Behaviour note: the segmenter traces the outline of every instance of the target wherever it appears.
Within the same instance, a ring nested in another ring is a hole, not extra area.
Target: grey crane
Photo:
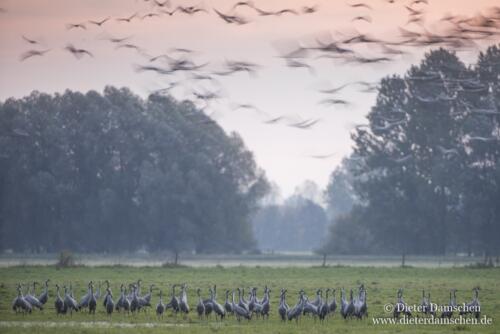
[[[130,302],[130,311],[132,312],[139,311],[141,306],[140,305],[138,295],[138,289],[136,285],[133,285],[132,290],[133,291],[132,298]]]
[[[106,289],[106,295],[104,299],[106,304],[105,305],[106,312],[110,317],[115,307],[111,290],[108,286]]]
[[[48,294],[48,284],[50,281],[50,279],[47,279],[45,282],[45,288],[44,290],[38,297],[39,302],[43,305],[45,305],[47,303],[49,295]]]
[[[304,297],[303,306],[303,315],[307,315],[309,314],[315,317],[318,315],[318,307],[313,304],[310,302],[309,301],[307,296]]]
[[[199,319],[201,320],[205,314],[205,306],[203,302],[203,300],[201,296],[201,289],[199,288],[197,289],[198,303],[196,307],[196,308]]]
[[[257,288],[255,287],[254,286],[251,290],[251,292],[248,304],[248,308],[250,312],[252,312],[254,311],[254,307],[256,302],[256,294]]]
[[[159,301],[157,305],[156,306],[156,315],[159,317],[163,317],[163,316],[165,309],[165,305],[162,300],[162,292],[160,289],[159,296]]]
[[[217,299],[216,285],[214,285],[213,290],[212,301],[214,312],[216,316],[216,321],[218,316],[222,322],[223,318],[224,319],[226,313],[224,307],[217,302],[216,297]]]
[[[172,308],[173,312],[175,313],[179,312],[179,299],[176,297],[175,292],[176,284],[173,284],[172,287],[171,295],[171,299],[169,303],[166,305],[166,309]]]
[[[404,302],[403,297],[403,290],[401,287],[398,291],[397,296],[397,301],[394,307],[393,315],[395,318],[399,318],[400,314],[403,314],[407,316],[411,316],[411,312],[406,303]]]
[[[32,305],[32,307],[35,307],[41,310],[43,309],[43,305],[38,299],[38,298],[31,294],[29,286],[28,285],[27,293],[24,297],[26,301]],[[34,293],[37,282],[33,282],[33,295]]]
[[[473,289],[473,297],[472,301],[463,305],[463,309],[459,311],[461,316],[462,315],[473,314],[476,319],[480,319],[480,308],[481,308],[479,299],[478,294],[479,296],[479,287],[477,287]]]
[[[345,289],[343,288],[341,289],[340,302],[340,313],[343,318],[346,319],[348,315],[347,311],[348,305],[347,301],[345,297]]]
[[[138,279],[138,281],[136,283],[137,290],[136,291],[137,296],[140,297],[141,295],[141,287],[142,279]]]
[[[316,292],[316,299],[312,302],[310,303],[313,305],[317,307],[322,303],[322,290],[320,289],[319,288]]]
[[[103,307],[106,307],[107,299],[107,297],[108,299],[110,295],[109,293],[106,293],[104,297],[103,300]],[[109,280],[105,280],[104,282],[106,283],[106,292],[108,291],[108,288],[111,292],[110,288],[110,285]]]
[[[205,315],[208,319],[208,317],[213,311],[214,307],[212,300],[213,291],[212,288],[209,288],[210,296],[211,297],[203,300],[203,301],[205,308]]]
[[[328,287],[325,292],[325,300],[319,305],[318,314],[320,321],[324,321],[328,314],[330,310],[328,301],[328,297],[330,290]]]
[[[257,298],[257,288],[255,287],[251,289],[251,292],[248,305],[248,309],[250,313],[254,313],[258,316],[262,315],[263,306],[261,302]]]
[[[54,303],[55,311],[56,309],[56,314],[65,314],[67,310],[67,308],[65,305],[63,300],[60,295],[60,288],[58,284],[56,284],[56,298]]]
[[[251,314],[246,308],[242,307],[238,304],[235,304],[234,299],[234,295],[235,293],[233,289],[232,296],[232,306],[235,316],[239,323],[240,320],[241,322],[241,318],[246,318],[244,319],[250,320],[251,318]],[[241,294],[241,290],[238,289],[239,294]]]
[[[278,312],[282,321],[286,321],[287,317],[287,313],[289,309],[289,307],[287,303],[286,302],[286,294],[287,290],[283,288],[281,290],[280,297],[280,301],[278,309]]]
[[[238,305],[243,308],[247,311],[249,311],[248,304],[245,300],[244,297],[244,288],[241,288],[243,289],[238,288],[238,296],[239,302],[238,300]]]
[[[12,305],[12,309],[17,313],[20,311],[24,313],[31,313],[32,311],[32,306],[25,298],[22,293],[22,288],[21,284],[18,284],[17,289],[18,292],[17,297],[13,300]]]
[[[436,313],[437,305],[432,303],[431,299],[431,295],[430,292],[428,292],[427,297],[427,299],[429,307],[429,314],[435,317],[436,315]]]
[[[329,305],[329,314],[332,315],[334,314],[337,308],[336,293],[336,289],[333,289],[332,292],[333,292],[332,294],[333,298],[331,303]]]
[[[346,317],[352,317],[354,314],[354,306],[353,293],[353,289],[351,289],[350,292],[350,297],[349,304],[347,306],[346,313]]]
[[[367,292],[363,285],[361,293],[363,301],[361,305],[361,307],[359,315],[361,318],[365,316],[367,317],[368,316],[367,303]]]
[[[290,309],[288,310],[287,315],[288,320],[290,321],[294,319],[295,319],[297,323],[299,319],[303,312],[304,304],[304,291],[303,290],[299,291],[299,299],[296,305]]]
[[[78,305],[75,299],[73,298],[72,293],[71,284],[70,286],[70,290],[68,293],[67,287],[64,287],[65,292],[64,305],[69,309],[71,316],[73,311],[78,311],[79,309]]]
[[[115,306],[115,309],[118,311],[123,310],[128,312],[130,309],[130,302],[126,295],[125,288],[123,284],[121,284],[120,290],[121,294],[120,297]]]
[[[452,317],[454,308],[456,308],[456,289],[452,289],[451,291],[450,289],[450,295],[449,304],[444,306],[443,307],[443,311],[441,315],[441,318],[450,318]]]
[[[95,315],[96,308],[97,304],[97,300],[94,294],[93,285],[94,284],[90,284],[90,292],[88,304],[89,314],[91,314]]]
[[[187,297],[187,291],[186,293],[187,288],[187,284],[183,284],[181,289],[181,293],[179,303],[179,307],[181,312],[187,314],[188,314],[190,310]]]
[[[225,299],[224,308],[227,314],[231,314],[235,313],[233,311],[232,305],[229,301],[229,295],[230,291],[228,290],[226,290],[225,293],[226,298]]]
[[[420,311],[424,314],[429,314],[430,312],[430,305],[427,297],[425,293],[425,291],[423,288],[422,293],[422,297],[420,307],[421,308]]]
[[[261,312],[260,312],[263,317],[264,318],[269,319],[270,307],[270,294],[271,290],[266,286],[265,288],[264,297],[262,301],[262,308]]]
[[[365,285],[360,285],[359,290],[358,297],[355,299],[354,304],[354,310],[353,315],[360,319],[367,315],[366,293],[364,286]]]
[[[87,308],[90,298],[91,290],[91,286],[93,283],[91,280],[88,284],[88,289],[86,294],[80,299],[80,304],[79,302],[78,307],[79,309],[83,308]]]
[[[146,310],[145,307],[151,306],[151,300],[153,287],[156,285],[152,284],[151,283],[149,290],[149,291],[146,295],[142,296],[143,297],[138,296],[138,300],[140,308]]]

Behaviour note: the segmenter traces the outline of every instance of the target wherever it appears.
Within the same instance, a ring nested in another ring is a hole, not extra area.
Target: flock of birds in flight
[[[398,27],[398,36],[391,40],[384,40],[356,30],[318,37],[313,42],[295,41],[290,49],[278,55],[289,68],[303,68],[314,74],[314,69],[307,60],[325,59],[358,65],[390,62],[409,52],[409,48],[418,48],[432,46],[443,46],[455,49],[465,49],[476,48],[479,41],[493,40],[500,35],[500,7],[492,7],[480,13],[469,16],[446,15],[432,25],[432,30],[426,23],[426,6],[430,6],[428,0],[380,0],[396,5],[400,4],[407,13],[407,21],[405,27]],[[185,74],[189,85],[183,85],[183,80],[169,81],[167,86],[153,91],[157,93],[168,93],[176,87],[195,87],[197,83],[210,83],[214,86],[220,86],[218,78],[244,73],[254,77],[262,66],[252,62],[241,60],[227,60],[221,70],[209,70],[209,63],[197,63],[193,57],[198,52],[185,48],[171,48],[167,54],[150,55],[144,49],[130,41],[131,36],[126,37],[110,37],[106,39],[117,49],[126,49],[135,50],[145,59],[145,63],[133,66],[137,72],[153,72],[169,80],[179,73]],[[320,5],[304,6],[297,9],[287,8],[268,10],[260,8],[252,1],[241,1],[234,3],[229,12],[214,8],[210,9],[199,6],[173,6],[170,0],[143,0],[151,5],[151,10],[140,15],[138,11],[127,17],[109,17],[67,24],[65,29],[87,31],[91,25],[100,28],[113,23],[124,24],[175,15],[195,16],[212,14],[228,25],[242,25],[251,24],[252,20],[240,14],[241,11],[264,17],[311,15],[321,10]],[[250,110],[264,115],[263,124],[284,124],[293,128],[303,130],[312,129],[322,118],[296,118],[289,115],[271,116],[250,103],[232,103],[230,107],[234,110]],[[348,87],[358,87],[358,91],[369,93],[377,92],[377,82],[356,81],[346,83],[337,87],[318,90],[324,97],[318,104],[329,107],[347,108],[351,102],[339,96],[340,92]],[[207,110],[211,103],[222,98],[219,90],[207,90],[204,86],[202,90],[191,90],[189,99],[203,110]],[[350,21],[372,24],[373,19],[370,13],[374,11],[373,4],[348,2],[345,4],[360,12]],[[41,49],[42,42],[23,35],[23,40],[33,47],[20,55],[20,61],[26,61],[32,58],[46,55],[51,49]],[[78,59],[85,57],[94,57],[94,52],[69,43],[63,49]],[[366,56],[359,52],[359,47],[379,51],[378,56]],[[388,122],[377,130],[387,130],[398,124],[397,122]],[[323,159],[330,158],[332,154],[310,155],[311,158]],[[8,13],[4,8],[1,13]]]
[[[279,319],[285,322],[294,320],[298,322],[302,316],[309,316],[322,322],[337,313],[344,319],[362,319],[368,316],[367,291],[362,283],[356,290],[350,289],[349,298],[344,288],[340,289],[340,300],[337,304],[336,289],[317,289],[313,300],[310,299],[302,288],[298,293],[298,299],[295,305],[289,306],[287,302],[287,289],[282,288],[279,295],[279,303],[277,309]],[[149,290],[145,295],[141,294],[141,279],[127,286],[121,284],[119,297],[115,301],[108,279],[106,282],[105,294],[101,295],[101,282],[95,291],[93,281],[88,282],[87,293],[81,297],[79,303],[73,294],[73,288],[71,282],[69,287],[63,286],[64,293],[61,297],[61,288],[57,283],[54,304],[55,312],[60,315],[86,310],[91,314],[95,315],[99,301],[102,297],[102,306],[109,317],[115,312],[126,314],[134,314],[152,309],[152,303],[154,284],[149,285]],[[265,285],[262,299],[257,296],[258,287],[253,287],[249,289],[248,299],[245,298],[245,289],[225,290],[225,301],[221,305],[217,300],[217,285],[208,289],[209,297],[203,299],[200,288],[196,289],[197,301],[195,309],[199,320],[209,320],[212,314],[221,321],[229,315],[234,316],[237,321],[246,320],[257,318],[268,320],[271,313],[271,290]],[[478,320],[481,312],[481,307],[479,299],[479,288],[474,288],[472,301],[457,305],[456,289],[451,290],[449,301],[440,308],[441,314],[437,313],[438,308],[437,304],[433,303],[429,292],[422,291],[422,298],[418,307],[413,309],[403,300],[403,288],[397,291],[397,298],[393,308],[393,317],[398,318],[402,316],[411,317],[416,310],[423,315],[445,318],[451,318],[455,313],[461,316],[473,315]],[[32,313],[33,309],[43,310],[49,299],[49,284],[50,280],[46,280],[44,290],[37,298],[36,293],[37,281],[27,285],[27,290],[25,295],[21,283],[17,287],[17,294],[12,303],[12,310],[17,313],[27,314]],[[169,309],[174,315],[183,314],[185,319],[192,310],[188,302],[187,284],[172,284],[170,299],[165,304],[162,291],[159,291],[159,300],[155,308],[156,314],[160,320]],[[180,294],[175,292],[179,286]],[[237,292],[238,300],[234,299]],[[325,294],[323,299],[323,290]]]

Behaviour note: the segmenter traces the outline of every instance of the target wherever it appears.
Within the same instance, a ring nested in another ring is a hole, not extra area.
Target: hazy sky
[[[315,69],[312,74],[305,68],[291,69],[278,55],[299,45],[311,45],[317,39],[326,40],[330,34],[349,35],[356,31],[387,40],[397,36],[399,26],[406,26],[408,10],[403,8],[412,1],[365,0],[374,9],[352,8],[346,4],[359,1],[331,0],[305,1],[294,0],[254,1],[255,5],[267,11],[317,5],[318,12],[306,15],[258,16],[249,8],[239,8],[236,12],[249,20],[249,24],[238,26],[226,24],[213,13],[213,7],[228,13],[236,0],[188,1],[172,0],[172,7],[194,5],[207,9],[209,14],[161,16],[124,23],[117,22],[115,18],[129,16],[137,11],[141,15],[157,10],[151,3],[137,0],[0,0],[0,52],[0,99],[25,96],[35,89],[45,92],[60,92],[67,88],[84,92],[93,89],[101,91],[105,85],[126,86],[142,96],[171,82],[184,81],[171,92],[179,99],[192,98],[192,90],[218,91],[223,97],[208,109],[217,111],[212,115],[226,130],[240,133],[269,178],[280,186],[285,196],[292,193],[295,187],[308,178],[325,187],[330,173],[351,148],[350,132],[354,124],[365,123],[364,117],[374,103],[375,95],[357,91],[355,86],[345,88],[336,97],[352,102],[348,107],[327,107],[317,104],[324,96],[316,91],[359,80],[374,82],[386,75],[405,72],[411,63],[418,62],[425,49],[408,48],[409,53],[384,64],[359,65],[326,59],[310,59],[306,61]],[[112,37],[131,37],[128,42],[138,45],[146,53],[152,56],[167,52],[172,48],[188,48],[198,51],[191,57],[198,63],[210,62],[203,72],[220,71],[226,60],[243,60],[260,64],[256,77],[242,73],[219,79],[219,84],[194,85],[184,73],[170,77],[147,73],[137,73],[133,66],[148,63],[148,58],[130,49],[118,49],[106,39]],[[472,15],[498,2],[493,0],[430,0],[428,5],[420,4],[415,7],[425,9],[425,22],[429,28],[446,13]],[[321,119],[312,129],[302,130],[280,124],[268,125],[262,121],[285,114],[288,120]],[[87,29],[66,30],[66,24],[102,19],[109,16],[113,17],[100,28],[86,23]],[[63,49],[68,43],[90,50],[95,56],[77,59]],[[492,40],[473,49],[458,52],[466,62],[474,61],[478,50],[499,41]],[[19,55],[30,49],[52,49],[43,57],[34,57],[22,62]],[[252,103],[262,112],[231,108],[236,103]],[[352,17],[369,14],[373,23],[361,21],[352,22]],[[22,39],[22,35],[40,41],[40,46],[32,46]],[[326,155],[336,153],[330,159],[314,159],[310,155]],[[377,52],[368,48],[358,52],[373,56]],[[405,27],[411,30],[420,29],[411,23]]]

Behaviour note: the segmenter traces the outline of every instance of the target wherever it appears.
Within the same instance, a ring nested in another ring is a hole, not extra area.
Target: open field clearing
[[[24,266],[0,269],[0,332],[5,333],[35,332],[40,333],[95,333],[99,332],[116,333],[153,333],[166,331],[176,333],[253,333],[257,332],[274,333],[371,333],[375,332],[394,333],[402,331],[413,333],[427,333],[464,331],[474,333],[497,333],[500,328],[497,321],[500,317],[500,269],[444,268],[387,268],[365,267],[319,267],[301,268],[295,267],[273,268],[269,267],[193,268],[127,267],[123,266],[107,267],[79,267],[59,270],[48,266]],[[431,292],[432,301],[440,305],[447,303],[450,288],[457,289],[457,303],[469,302],[472,297],[471,289],[480,286],[481,314],[492,319],[492,325],[462,325],[458,324],[438,325],[373,325],[373,318],[390,317],[391,313],[384,312],[385,304],[395,304],[397,288],[403,287],[405,300],[408,305],[420,304],[422,288]],[[98,300],[96,316],[92,316],[85,311],[57,317],[54,308],[55,284],[73,284],[76,300],[84,295],[88,281],[101,282],[110,280],[115,302],[119,297],[119,285],[143,279],[142,295],[151,283],[157,285],[153,291],[152,308],[134,315],[126,315],[115,312],[108,318],[102,305],[102,297]],[[278,317],[279,292],[282,287],[288,288],[287,301],[291,307],[296,303],[299,289],[304,289],[310,300],[314,299],[316,290],[320,288],[355,289],[363,283],[367,290],[368,317],[362,320],[342,320],[338,311],[323,324],[309,316],[302,317],[298,324],[294,322],[282,323]],[[217,283],[218,302],[224,304],[224,290],[240,287],[259,287],[257,296],[261,297],[265,284],[271,288],[271,315],[269,320],[255,319],[238,323],[233,316],[229,316],[221,323],[212,318],[207,321],[198,319],[195,308],[197,302],[196,289],[201,287],[203,298],[208,297],[208,288]],[[35,310],[29,315],[15,314],[11,309],[11,302],[16,295],[15,287],[18,282],[44,281],[47,277],[51,279],[49,291],[49,300],[44,311]],[[169,309],[163,319],[157,319],[154,308],[158,301],[159,289],[163,290],[165,303],[170,299],[170,286],[175,283],[186,283],[188,287],[188,299],[191,311],[187,316],[173,315]]]
[[[259,266],[264,267],[309,267],[313,265],[322,265],[323,256],[309,253],[294,253],[284,253],[253,255],[181,255],[180,264],[192,267],[213,267],[218,265],[226,267],[244,266],[249,267]],[[173,256],[162,254],[140,254],[136,253],[126,254],[120,255],[92,254],[72,254],[77,264],[89,266],[109,266],[122,265],[134,267],[158,267],[168,262],[174,262]],[[375,267],[397,267],[401,265],[401,256],[343,255],[328,255],[326,265],[336,266]],[[431,268],[438,267],[457,267],[476,264],[485,260],[481,257],[453,256],[406,256],[406,266]],[[28,255],[20,254],[6,254],[0,256],[0,267],[19,266],[38,266],[53,265],[57,263],[59,254]]]

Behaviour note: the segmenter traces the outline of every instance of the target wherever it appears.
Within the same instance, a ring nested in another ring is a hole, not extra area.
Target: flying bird
[[[277,11],[272,14],[278,16],[279,16],[283,14],[289,14],[298,15],[298,12],[292,9],[282,9]]]
[[[255,7],[252,1],[240,1],[236,3],[235,3],[232,8],[233,10],[239,7],[246,7],[244,6],[254,9],[252,8],[256,8]]]
[[[357,8],[365,8],[371,10],[372,10],[372,7],[367,4],[363,3],[356,3],[352,4],[349,4],[350,7]]]
[[[357,21],[365,21],[369,23],[373,22],[372,21],[371,17],[369,16],[357,16],[355,17],[351,20],[352,22]]]
[[[111,42],[116,44],[121,43],[125,41],[126,41],[131,38],[130,35],[129,37],[119,38],[110,37],[108,40]]]
[[[128,17],[121,18],[117,18],[116,21],[121,22],[125,22],[130,23],[132,19],[133,20],[136,16],[137,18],[138,13],[137,12],[132,15]]]
[[[200,12],[203,12],[207,13],[207,11],[205,9],[193,6],[189,6],[185,7],[181,6],[178,6],[177,9],[178,10],[188,15],[193,15]]]
[[[125,44],[120,44],[116,46],[116,49],[120,49],[124,48],[127,49],[131,49],[135,50],[140,53],[141,53],[142,49],[136,45],[129,43],[123,43]]]
[[[65,48],[68,52],[72,53],[75,57],[79,59],[85,55],[87,55],[91,57],[93,57],[93,54],[90,52],[88,50],[75,48],[72,44],[68,44]]]
[[[36,40],[28,38],[24,35],[22,35],[22,39],[28,43],[31,44],[38,44],[40,43]]]
[[[165,0],[164,2],[160,2],[156,0],[154,0],[154,4],[155,2],[156,6],[161,7],[170,7],[170,0]]]
[[[330,89],[320,90],[319,92],[327,94],[335,94],[339,92],[341,90],[350,85],[351,85],[351,83],[347,83],[340,86]]]
[[[46,49],[48,50],[30,50],[24,53],[20,56],[20,61],[23,61],[35,56],[42,56],[46,53],[50,51],[50,49]]]
[[[221,12],[216,9],[213,9],[218,16],[227,23],[230,24],[234,24],[232,23],[239,25],[243,25],[248,23],[248,21],[244,18],[240,16],[234,15],[225,14]]]
[[[160,10],[160,12],[168,15],[171,16],[177,11],[177,8],[176,8],[172,11],[164,10]]]
[[[348,101],[340,99],[334,99],[330,98],[328,99],[324,99],[319,102],[319,104],[330,105],[344,105],[346,106],[350,104]]]
[[[320,119],[311,119],[297,123],[288,124],[288,126],[300,129],[308,129],[312,127],[320,121]]]
[[[306,68],[311,74],[315,74],[314,68],[310,65],[304,62],[299,61],[294,59],[288,59],[286,60],[286,64],[288,67],[295,68]]]
[[[108,17],[99,21],[89,20],[88,22],[92,24],[96,25],[100,27],[101,26],[106,22],[111,19],[109,18],[111,17]]]
[[[152,13],[148,13],[142,16],[141,19],[142,20],[144,20],[146,18],[159,17],[159,14],[157,13],[150,12]]]
[[[84,23],[72,24],[74,23],[70,23],[66,25],[67,30],[76,29],[81,29],[86,30],[86,27]]]
[[[317,6],[303,6],[301,10],[303,14],[311,14],[317,12],[318,8]]]
[[[275,118],[274,118],[264,121],[265,124],[274,124],[279,122],[284,119],[286,118],[283,116],[279,116]]]

